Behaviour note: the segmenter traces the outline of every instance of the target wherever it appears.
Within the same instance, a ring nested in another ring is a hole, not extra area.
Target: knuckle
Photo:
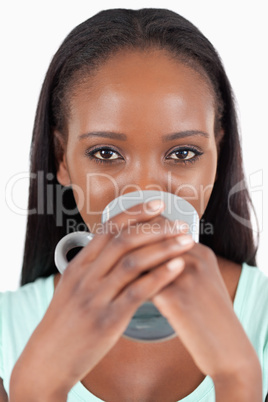
[[[115,316],[109,308],[108,307],[105,309],[103,309],[99,311],[95,319],[95,327],[101,331],[109,329],[112,325],[113,325]]]
[[[131,242],[131,239],[129,235],[128,237],[124,231],[118,235],[114,237],[113,242],[115,247],[117,247],[121,249],[126,249],[130,246]]]
[[[138,286],[131,286],[126,292],[126,297],[129,303],[134,304],[141,302],[143,300],[143,296],[141,288]]]
[[[102,294],[101,281],[93,278],[88,279],[84,278],[79,278],[75,286],[72,287],[73,294],[78,303],[82,307],[89,308],[93,308],[102,305],[102,301],[101,294]]]
[[[132,255],[126,255],[122,260],[121,265],[123,270],[126,271],[132,270],[136,268],[137,266],[136,258]]]
[[[70,300],[72,300],[72,304],[75,309],[76,310],[78,315],[82,316],[86,316],[91,312],[96,310],[96,293],[88,291],[81,283],[78,283],[70,289],[69,290],[68,295]]]
[[[94,302],[94,295],[92,294],[86,295],[85,293],[82,297],[81,294],[82,293],[80,290],[79,294],[80,294],[79,300],[77,304],[78,304],[78,308],[80,312],[86,312],[84,313],[90,312],[93,306]],[[76,293],[78,293],[77,291]]]

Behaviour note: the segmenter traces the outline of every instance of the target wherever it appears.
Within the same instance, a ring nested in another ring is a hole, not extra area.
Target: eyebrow
[[[121,133],[113,132],[108,132],[98,131],[96,132],[91,132],[80,135],[79,138],[81,140],[86,138],[95,137],[99,137],[115,139],[123,141],[125,141],[127,140],[127,136],[125,134]]]
[[[184,138],[192,136],[202,136],[206,138],[209,138],[209,134],[203,131],[197,130],[185,130],[187,131],[182,131],[169,134],[162,136],[162,142],[167,142],[176,139]],[[99,137],[115,139],[122,141],[126,141],[128,139],[127,138],[126,134],[122,133],[106,131],[105,132],[101,131],[93,131],[95,132],[91,132],[80,135],[79,138],[81,140],[86,139],[84,138]]]
[[[184,138],[194,136],[202,136],[206,138],[209,138],[209,134],[203,131],[197,130],[185,130],[187,131],[182,131],[169,134],[163,136],[162,138],[162,142],[167,142],[176,139]]]

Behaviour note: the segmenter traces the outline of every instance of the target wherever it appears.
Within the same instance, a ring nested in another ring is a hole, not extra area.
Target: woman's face
[[[156,50],[149,52],[132,52],[116,55],[108,60],[93,77],[88,78],[72,92],[70,104],[70,114],[68,120],[68,138],[63,159],[60,164],[57,176],[60,183],[64,185],[72,185],[76,201],[81,214],[90,231],[95,232],[95,225],[101,222],[101,213],[106,205],[117,196],[136,190],[159,190],[173,193],[185,199],[193,205],[201,218],[204,212],[211,194],[215,179],[217,164],[217,150],[214,132],[215,106],[212,92],[205,80],[199,73],[171,58],[165,52]]]

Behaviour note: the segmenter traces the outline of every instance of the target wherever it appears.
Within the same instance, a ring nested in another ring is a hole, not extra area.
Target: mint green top
[[[37,280],[33,283],[25,285],[14,292],[7,292],[0,294],[0,376],[3,380],[5,389],[8,390],[11,372],[16,361],[21,353],[31,334],[42,318],[53,296],[54,288],[53,275],[48,278]],[[241,275],[239,281],[234,303],[234,310],[255,348],[261,363],[263,375],[263,400],[268,392],[268,283],[268,277],[257,268],[243,264]],[[207,376],[199,386],[189,395],[179,402],[215,402],[215,396],[213,384],[211,378]],[[77,402],[82,401],[93,402],[101,400],[86,389],[81,383],[77,383],[71,390],[68,395],[68,402]]]

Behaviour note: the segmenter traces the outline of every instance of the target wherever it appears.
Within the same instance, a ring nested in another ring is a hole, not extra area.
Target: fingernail
[[[147,206],[149,211],[155,212],[160,210],[161,209],[165,206],[164,202],[161,200],[153,200],[151,201],[146,203],[146,207]]]
[[[176,240],[180,245],[185,246],[183,245],[188,245],[194,242],[193,241],[193,240],[191,236],[187,235],[180,235],[176,237]]]
[[[167,269],[171,271],[182,271],[182,270],[184,266],[184,260],[181,258],[175,258],[167,263]]]

